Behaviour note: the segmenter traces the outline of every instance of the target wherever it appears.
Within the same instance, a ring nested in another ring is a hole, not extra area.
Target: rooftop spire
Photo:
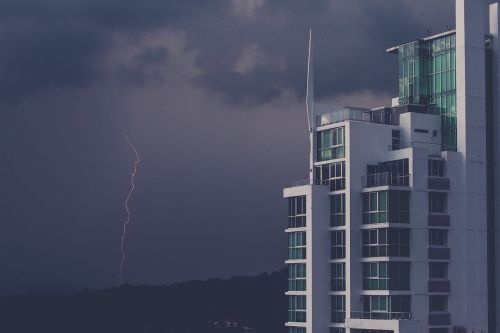
[[[309,130],[312,131],[312,127],[314,112],[313,108],[314,106],[314,86],[313,63],[313,39],[312,29],[309,30],[309,40],[308,55],[307,78],[306,102],[306,104]]]

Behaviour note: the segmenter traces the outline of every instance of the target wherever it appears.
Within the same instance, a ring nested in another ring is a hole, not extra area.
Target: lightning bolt
[[[123,137],[125,138],[126,142],[135,155],[136,159],[133,165],[133,169],[130,180],[130,189],[125,200],[124,204],[127,216],[123,224],[123,228],[121,238],[121,246],[120,246],[122,257],[118,276],[120,284],[123,284],[123,270],[126,259],[125,243],[127,232],[127,227],[130,222],[131,217],[131,213],[129,208],[128,203],[130,199],[133,194],[135,187],[135,178],[137,171],[137,167],[140,162],[140,158],[136,148],[131,142],[128,137],[126,127],[120,123],[120,126],[122,130]]]

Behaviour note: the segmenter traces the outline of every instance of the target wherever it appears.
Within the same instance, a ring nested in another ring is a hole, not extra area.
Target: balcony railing
[[[296,187],[310,185],[320,185],[330,187],[331,191],[337,190],[346,188],[345,187],[345,179],[331,180],[320,180],[316,179],[312,180],[311,179],[307,179],[305,180],[293,181],[292,183],[292,187]],[[343,183],[338,183],[341,181]]]
[[[311,179],[307,179],[305,180],[293,181],[292,184],[293,187],[305,186],[306,185],[313,185],[313,181]]]
[[[366,175],[362,177],[362,183],[364,188],[368,188],[373,187],[390,185],[393,186],[403,186],[408,187],[409,183],[410,175],[404,175],[396,174],[388,172],[380,173]]]
[[[429,325],[450,325],[451,320],[451,316],[450,313],[432,313],[430,314],[429,315]]]
[[[439,177],[428,177],[428,187],[429,189],[438,190],[449,190],[450,188],[450,183],[449,178]]]
[[[333,107],[331,111],[324,113],[320,115],[316,116],[316,125],[317,127],[336,123],[346,121],[346,120],[359,121],[383,124],[398,124],[398,118],[393,116],[392,112],[386,112],[385,109],[379,110],[374,110],[359,108],[347,107],[339,108]]]
[[[360,312],[354,311],[356,312],[351,312],[351,316],[350,319],[364,319],[385,320],[411,320],[412,314],[411,316],[411,312]]]
[[[438,156],[440,156],[442,151],[448,151],[452,150],[449,146],[441,144],[425,142],[413,141],[411,142],[389,145],[388,148],[391,151],[409,148],[424,149],[428,151],[429,155]]]

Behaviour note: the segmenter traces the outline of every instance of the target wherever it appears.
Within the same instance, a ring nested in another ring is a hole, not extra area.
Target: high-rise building
[[[309,46],[307,109],[310,140],[310,163],[309,178],[283,190],[288,202],[288,223],[286,230],[288,241],[288,320],[286,324],[289,333],[487,333],[500,332],[500,286],[495,285],[500,277],[500,226],[495,229],[495,221],[500,221],[500,188],[500,177],[495,174],[495,164],[500,171],[500,73],[499,4],[484,0],[456,0],[456,24],[454,29],[392,47],[387,50],[399,64],[399,94],[390,107],[375,108],[341,107],[316,103],[313,92],[312,35]]]

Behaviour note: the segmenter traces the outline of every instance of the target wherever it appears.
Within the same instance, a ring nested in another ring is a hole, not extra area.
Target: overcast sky
[[[34,291],[62,291],[117,285],[120,259],[120,234],[125,215],[123,203],[127,194],[134,156],[125,142],[115,117],[123,121],[141,157],[134,194],[130,201],[132,216],[126,247],[128,255],[123,279],[131,283],[160,284],[192,279],[261,273],[283,268],[286,251],[284,232],[287,212],[281,188],[307,176],[307,129],[304,105],[308,27],[315,29],[315,71],[317,99],[342,105],[378,106],[390,103],[390,98],[397,94],[397,57],[384,53],[387,47],[445,29],[454,22],[452,0],[211,0],[46,0],[42,1],[0,0],[0,189],[0,294]]]

